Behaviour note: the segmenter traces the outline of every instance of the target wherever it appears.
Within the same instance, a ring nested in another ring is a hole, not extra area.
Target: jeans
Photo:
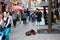
[[[23,18],[23,24],[27,23],[26,22],[26,18]]]
[[[9,36],[10,28],[6,28],[4,31],[4,33],[6,40],[9,40]]]
[[[2,31],[2,26],[0,24],[0,31]]]
[[[35,18],[32,17],[32,22],[35,22]]]
[[[16,26],[16,22],[18,21],[14,20],[13,19],[13,24],[15,28]]]

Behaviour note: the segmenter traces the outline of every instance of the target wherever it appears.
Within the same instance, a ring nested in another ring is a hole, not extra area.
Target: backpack
[[[22,18],[26,18],[27,17],[27,13],[23,13],[22,16]]]
[[[13,14],[12,17],[14,21],[17,17],[17,14]]]

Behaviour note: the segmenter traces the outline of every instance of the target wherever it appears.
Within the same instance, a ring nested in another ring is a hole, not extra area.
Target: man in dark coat
[[[28,8],[27,8],[26,12],[28,16],[28,20],[30,21],[30,12]]]
[[[21,17],[24,25],[26,23],[27,17],[27,13],[24,11],[21,15]]]
[[[41,20],[41,12],[39,10],[37,13],[37,22],[40,22]]]
[[[36,14],[37,18],[37,25],[40,25],[42,14],[40,10],[38,10]]]

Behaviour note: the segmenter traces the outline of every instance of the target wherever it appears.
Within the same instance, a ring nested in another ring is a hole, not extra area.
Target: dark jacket
[[[21,13],[21,18],[26,18],[27,17],[27,13],[23,13],[22,15]]]
[[[37,14],[37,21],[40,22],[41,20],[42,14],[39,10],[39,12],[37,12],[36,16]]]

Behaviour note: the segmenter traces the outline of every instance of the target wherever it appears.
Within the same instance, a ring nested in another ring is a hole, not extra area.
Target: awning
[[[42,1],[38,6],[39,7],[48,7],[48,2],[46,2]]]
[[[6,0],[0,0],[0,2],[4,2]]]

